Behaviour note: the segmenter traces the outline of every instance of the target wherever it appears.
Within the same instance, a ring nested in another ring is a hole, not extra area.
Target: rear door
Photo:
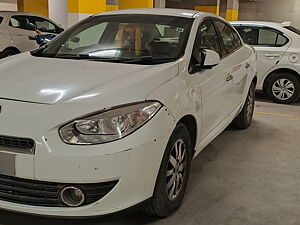
[[[256,26],[243,26],[243,25],[237,28],[243,39],[245,43],[252,45],[255,49],[257,53],[257,59],[258,57],[257,63],[258,81],[259,85],[263,79],[268,73],[272,68],[276,66],[290,46],[291,41],[281,32],[272,28]]]
[[[247,77],[249,73],[250,65],[250,59],[252,52],[251,50],[243,45],[238,34],[230,25],[223,21],[218,19],[213,19],[214,24],[220,35],[223,46],[223,51],[224,58],[223,60],[226,66],[226,80],[231,80],[232,84],[231,88],[230,101],[228,101],[230,109],[230,113],[244,101],[243,97],[247,87]]]

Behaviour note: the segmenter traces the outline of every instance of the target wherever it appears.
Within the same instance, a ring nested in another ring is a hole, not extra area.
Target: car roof
[[[115,15],[130,14],[134,14],[153,15],[157,15],[172,16],[188,18],[193,18],[197,15],[198,16],[204,16],[202,17],[209,16],[215,16],[212,14],[206,13],[192,10],[180,9],[153,8],[154,9],[133,9],[125,10],[113,11],[100,14],[96,15]]]
[[[10,11],[0,11],[0,15],[3,16],[8,17],[6,16],[19,15],[29,15],[43,17],[43,16],[36,14],[28,13],[24,12]]]
[[[232,25],[255,25],[271,27],[279,29],[285,27],[283,26],[286,26],[281,23],[274,22],[260,21],[234,21],[236,22],[231,22]]]

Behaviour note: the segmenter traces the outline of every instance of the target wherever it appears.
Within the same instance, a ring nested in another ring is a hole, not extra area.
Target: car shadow
[[[260,92],[257,92],[256,95],[256,101],[271,103],[278,104],[276,103],[275,103],[269,99],[266,95]],[[299,105],[300,107],[300,98],[299,101],[296,103],[291,104],[293,105]],[[280,105],[279,103],[278,105]]]

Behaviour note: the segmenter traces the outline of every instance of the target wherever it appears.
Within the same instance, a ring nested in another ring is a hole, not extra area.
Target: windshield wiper
[[[174,58],[156,58],[152,56],[140,56],[142,57],[134,58],[120,58],[120,62],[123,63],[140,63],[153,64],[167,62],[174,60]]]

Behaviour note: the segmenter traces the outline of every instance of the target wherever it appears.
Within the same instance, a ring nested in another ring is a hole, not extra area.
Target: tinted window
[[[237,39],[238,37],[234,30],[228,25],[223,22],[218,20],[214,20],[214,22],[219,32],[224,45],[224,54],[222,55],[227,55],[231,53],[241,46],[241,44],[240,40]]]
[[[291,26],[286,26],[288,27],[284,27],[287,29],[299,35],[300,35],[300,30],[296,28]]]
[[[23,29],[28,30],[34,30],[29,24],[30,22],[28,17],[26,16],[13,16],[12,18],[11,16],[10,22],[10,26],[14,27],[15,28]]]
[[[239,27],[237,29],[245,43],[252,45],[261,46],[266,46],[277,47],[284,46],[288,41],[288,39],[279,32],[275,30],[271,29],[264,28],[250,27]]]
[[[215,29],[211,20],[207,20],[201,24],[198,30],[197,35],[195,40],[194,51],[193,55],[195,56],[199,56],[199,53],[201,49],[209,49],[218,52],[220,55],[220,57],[222,53],[218,37],[217,33]]]
[[[0,25],[2,23],[3,19],[3,17],[0,17]]]
[[[212,50],[219,53],[220,57],[222,56],[222,51],[221,49],[219,40],[218,35],[213,24],[211,20],[206,20],[199,26],[196,37],[192,54],[190,66],[190,73],[193,73],[192,69],[194,65],[199,64],[201,65],[203,62],[203,58],[201,52],[201,50],[206,49]]]
[[[13,16],[10,21],[10,26],[21,29],[34,31],[35,29],[32,27],[35,26],[39,31],[43,32],[50,33],[59,33],[63,30],[57,26],[49,21],[45,19],[40,17],[30,16]]]
[[[49,33],[60,33],[59,30],[59,28],[54,24],[47,20],[43,18],[39,17],[30,16],[29,19],[30,23],[34,24],[39,31]]]
[[[258,29],[254,28],[236,28],[240,34],[245,43],[252,45],[257,45],[258,41]]]

